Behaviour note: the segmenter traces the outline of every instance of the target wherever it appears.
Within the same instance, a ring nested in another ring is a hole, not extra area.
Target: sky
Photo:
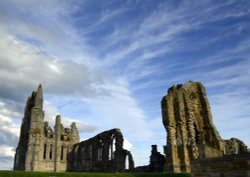
[[[15,150],[17,146],[22,118],[26,99],[37,87],[40,82],[43,86],[45,118],[53,128],[55,116],[60,113],[65,126],[69,126],[72,121],[76,121],[80,134],[81,140],[87,139],[103,131],[115,128],[120,128],[125,138],[125,147],[132,152],[136,166],[148,164],[152,144],[158,145],[158,149],[162,154],[163,147],[166,143],[166,131],[163,127],[160,104],[162,97],[167,94],[167,89],[173,85],[184,83],[190,80],[201,82],[206,88],[215,126],[224,140],[235,136],[250,146],[250,31],[250,1],[246,0],[163,0],[84,0],[80,1],[68,0],[0,0],[0,126],[0,169],[12,169]]]

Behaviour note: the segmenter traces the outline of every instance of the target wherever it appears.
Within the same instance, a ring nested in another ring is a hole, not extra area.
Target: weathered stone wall
[[[39,159],[42,159],[39,164],[39,170],[36,171],[66,171],[67,167],[67,155],[71,150],[74,144],[79,142],[79,138],[78,131],[76,127],[75,123],[72,123],[70,128],[64,128],[64,127],[61,123],[61,117],[57,115],[55,123],[54,131],[49,127],[47,122],[44,123],[44,143],[42,149],[43,154],[42,152],[41,155],[43,156]]]
[[[165,171],[172,172],[190,172],[190,161],[199,158],[199,144],[206,144],[213,148],[218,149],[222,149],[223,144],[221,138],[212,121],[212,116],[210,111],[210,107],[208,102],[205,90],[201,83],[195,82],[190,81],[184,85],[179,85],[171,87],[168,91],[168,93],[162,100],[162,109],[163,123],[167,131],[167,145],[165,146],[166,160],[165,167]]]
[[[213,123],[212,116],[208,100],[206,94],[205,88],[201,83],[190,81],[183,85],[181,84],[170,88],[167,95],[163,97],[161,104],[162,108],[163,123],[167,132],[167,144],[164,149],[166,156],[164,171],[169,172],[190,172],[190,161],[197,159],[211,157],[216,157],[231,154],[247,153],[247,147],[242,141],[235,139],[224,141],[220,136]]]
[[[132,171],[134,168],[134,164],[133,159],[131,153],[123,148],[123,135],[119,129],[111,129],[113,130],[106,131],[99,134],[94,137],[87,140],[74,145],[72,152],[73,153],[69,153],[68,167],[68,171],[80,171],[111,172],[124,172],[126,169],[125,164],[127,159],[129,161],[129,165],[128,170]]]
[[[232,138],[228,140],[224,140],[224,153],[225,155],[238,154],[244,154],[248,152],[247,147],[242,141],[236,138]]]
[[[67,154],[74,144],[79,142],[79,138],[78,131],[76,127],[75,123],[72,123],[71,128],[64,128],[61,122],[61,117],[57,115],[54,130],[48,126],[48,122],[44,122],[43,99],[42,87],[43,86],[39,85],[37,91],[32,93],[32,95],[28,98],[25,109],[25,113],[22,122],[19,142],[16,151],[14,165],[14,170],[37,171],[65,171],[67,167]]]
[[[72,171],[117,171],[121,172],[125,171],[125,162],[128,157],[130,164],[129,170],[133,170],[134,165],[133,159],[131,153],[123,148],[123,137],[119,129],[115,129],[99,134],[95,137],[83,142],[79,143],[79,134],[75,123],[73,122],[70,128],[64,128],[61,122],[61,118],[59,115],[56,117],[54,129],[48,126],[48,122],[44,122],[43,99],[42,86],[39,84],[37,91],[32,93],[32,95],[28,98],[25,109],[20,132],[20,137],[16,151],[14,163],[14,170],[37,171],[53,171],[57,172]]]
[[[29,171],[36,170],[38,167],[40,155],[40,153],[42,150],[41,142],[43,139],[41,135],[44,133],[42,127],[44,119],[43,103],[42,88],[40,84],[36,92],[32,92],[31,96],[27,99],[27,102],[25,107],[24,116],[22,120],[22,122],[19,142],[16,151],[14,165],[14,169],[17,170],[25,170]]]
[[[199,159],[206,158],[214,157],[218,157],[223,156],[223,152],[219,149],[208,146],[210,145],[202,144],[198,144],[198,147]]]
[[[250,177],[250,154],[244,154],[242,155],[232,155],[220,157],[212,158],[199,159],[197,160],[191,161],[191,169],[192,177]]]

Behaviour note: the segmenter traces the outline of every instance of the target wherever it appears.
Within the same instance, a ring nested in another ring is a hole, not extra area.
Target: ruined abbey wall
[[[14,170],[39,171],[53,171],[57,172],[61,171],[90,172],[123,172],[127,171],[144,172],[161,172],[162,170],[166,172],[191,172],[195,176],[199,175],[208,176],[211,174],[220,174],[224,175],[223,168],[229,171],[233,169],[232,173],[243,174],[248,173],[249,165],[249,154],[246,146],[241,140],[234,138],[227,140],[223,140],[220,136],[213,123],[211,112],[205,89],[201,83],[189,81],[188,83],[171,87],[168,91],[167,95],[163,97],[161,104],[162,110],[163,124],[167,133],[167,143],[164,147],[165,156],[160,154],[157,150],[157,146],[153,144],[150,159],[150,164],[146,166],[142,166],[134,169],[134,162],[131,153],[123,148],[124,139],[120,129],[113,129],[100,133],[93,137],[85,141],[79,142],[79,134],[75,123],[73,122],[69,128],[64,128],[61,122],[61,117],[57,116],[55,120],[55,125],[53,130],[44,119],[42,86],[40,84],[37,91],[32,93],[28,99],[26,104],[20,132],[20,137],[16,151],[14,163]],[[236,168],[244,165],[244,170],[238,173]],[[219,168],[214,168],[213,159],[217,164]],[[234,168],[228,169],[227,165]],[[233,161],[229,163],[228,159]]]
[[[69,165],[69,171],[83,171],[106,172],[125,172],[126,169],[132,171],[134,167],[134,162],[131,153],[123,148],[123,135],[119,129],[111,129],[113,130],[106,131],[99,134],[94,137],[74,145],[72,152],[69,157],[70,157],[68,161]],[[128,166],[126,168],[126,161]]]
[[[219,157],[209,158],[199,159],[191,162],[191,171],[192,177],[249,177],[250,175],[250,155],[248,154],[240,154],[236,155],[231,155]]]
[[[16,151],[14,163],[14,170],[37,171],[53,171],[57,172],[72,171],[85,171],[114,172],[125,172],[125,160],[129,160],[129,169],[132,170],[134,166],[133,159],[131,153],[123,148],[123,137],[121,131],[118,129],[114,129],[101,133],[90,139],[79,143],[79,134],[75,123],[73,122],[69,128],[64,128],[61,122],[61,117],[58,115],[55,120],[55,125],[53,129],[44,121],[43,100],[42,86],[40,84],[37,91],[32,93],[28,99],[26,104],[20,132],[20,137]]]
[[[219,157],[225,155],[242,153],[246,153],[247,149],[245,144],[239,140],[233,139],[224,141],[220,136],[213,123],[212,117],[209,104],[204,86],[201,83],[189,81],[188,83],[171,87],[168,91],[168,95],[164,96],[161,103],[162,109],[163,124],[167,132],[167,144],[164,149],[166,156],[164,171],[171,172],[190,172],[190,163],[192,160],[212,157]]]
[[[72,149],[73,145],[79,142],[79,138],[78,131],[75,124],[76,123],[72,123],[70,128],[64,128],[61,122],[61,117],[57,115],[54,130],[44,120],[43,102],[42,87],[40,84],[37,91],[32,93],[32,94],[28,99],[26,104],[24,118],[23,116],[22,122],[19,141],[15,156],[14,166],[14,170],[39,171],[65,171],[67,164],[67,153]]]

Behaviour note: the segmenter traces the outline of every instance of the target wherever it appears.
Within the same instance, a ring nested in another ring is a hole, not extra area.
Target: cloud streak
[[[223,137],[238,136],[248,143],[247,136],[237,131],[242,128],[248,123],[249,100],[243,98],[249,97],[250,82],[249,39],[249,17],[250,13],[249,2],[241,1],[214,2],[208,1],[160,1],[153,3],[136,1],[132,3],[128,1],[123,3],[87,1],[74,3],[70,1],[1,1],[0,10],[0,64],[0,121],[6,128],[2,129],[0,146],[4,149],[6,160],[11,163],[11,154],[9,150],[14,147],[18,136],[18,129],[26,97],[37,87],[38,83],[42,83],[44,89],[46,118],[53,127],[55,114],[61,114],[66,126],[71,121],[76,121],[81,134],[82,139],[88,138],[101,131],[116,127],[120,128],[132,146],[131,150],[135,157],[137,164],[141,165],[147,163],[151,144],[165,145],[165,131],[161,122],[160,99],[167,93],[167,88],[174,84],[184,83],[188,80],[201,81],[206,86],[216,124]],[[7,136],[12,138],[10,142],[5,141]],[[237,118],[237,124],[232,124]]]

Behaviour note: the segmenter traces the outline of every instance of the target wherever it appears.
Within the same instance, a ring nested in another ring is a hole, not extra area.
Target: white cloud
[[[30,45],[30,44],[17,40],[14,36],[10,35],[5,32],[0,32],[0,35],[2,39],[0,43],[1,54],[0,55],[0,62],[2,63],[0,72],[1,84],[2,85],[1,90],[2,97],[6,97],[6,92],[11,93],[17,97],[21,97],[23,93],[27,93],[35,87],[38,83],[42,83],[46,87],[46,91],[51,93],[58,94],[69,94],[87,96],[94,95],[103,94],[104,90],[98,90],[91,85],[101,83],[104,76],[97,75],[101,72],[98,70],[92,74],[90,72],[88,68],[82,64],[77,64],[71,61],[60,60],[50,56],[49,54],[36,47]],[[21,94],[19,94],[21,90]]]
[[[15,152],[13,148],[5,145],[1,145],[0,148],[0,156],[9,156],[14,157]]]
[[[15,150],[13,147],[11,147],[4,145],[0,145],[0,160],[1,158],[0,165],[0,170],[9,170],[13,169],[13,162]]]
[[[112,96],[108,97],[103,97],[99,99],[85,99],[84,102],[89,105],[92,112],[93,116],[98,118],[98,122],[104,122],[100,125],[102,129],[121,128],[124,135],[130,139],[136,140],[137,137],[141,137],[140,140],[144,139],[148,139],[151,133],[146,120],[146,117],[143,112],[139,107],[134,99],[128,94],[125,92],[129,92],[128,90],[124,90],[124,87],[117,84],[116,86],[111,85],[109,86],[111,90]],[[95,118],[92,123],[97,122]],[[118,82],[113,82],[116,83]]]
[[[129,150],[131,149],[133,145],[125,138],[124,137],[124,142],[123,147],[124,149]]]
[[[29,95],[31,91],[35,89],[38,83],[42,83],[44,91],[48,98],[53,99],[53,96],[70,97],[77,97],[84,100],[92,100],[87,102],[98,118],[100,125],[94,120],[85,124],[84,120],[77,118],[69,117],[62,115],[63,123],[68,124],[73,121],[76,121],[80,132],[90,132],[96,130],[95,124],[99,126],[98,132],[116,127],[122,127],[122,132],[127,136],[135,138],[140,136],[145,138],[139,140],[147,139],[151,133],[147,126],[145,116],[130,93],[128,83],[124,80],[117,77],[111,77],[100,67],[96,68],[97,65],[90,62],[86,65],[68,60],[63,60],[49,51],[45,46],[35,45],[27,39],[24,40],[16,35],[11,34],[5,29],[1,29],[0,34],[1,39],[0,44],[1,53],[0,56],[1,67],[0,74],[0,82],[2,86],[0,90],[0,96],[5,100],[9,100],[24,103],[24,99]],[[50,121],[50,126],[54,126],[54,120],[60,109],[45,100],[45,120]],[[43,39],[37,38],[42,32],[34,29],[41,27],[37,26],[30,31],[32,32],[17,28],[17,33],[29,34],[28,37],[33,38],[44,43],[49,43],[53,38],[49,39],[41,35]],[[62,38],[66,37],[59,31],[58,35]],[[63,52],[73,52],[65,47]],[[127,142],[127,148],[132,147]],[[21,24],[26,28],[27,24]],[[18,130],[19,126],[15,125]],[[85,117],[91,115],[83,115]],[[142,134],[141,128],[144,130]],[[77,51],[80,48],[76,47]]]
[[[45,100],[44,102],[45,120],[45,121],[49,121],[48,122],[51,127],[54,127],[55,123],[55,119],[57,115],[61,115],[61,120],[64,127],[70,127],[71,123],[74,122],[75,122],[78,129],[79,133],[83,133],[94,132],[96,130],[96,126],[92,125],[91,125],[87,123],[83,120],[78,120],[73,118],[65,117],[65,116],[60,114],[58,109],[53,105],[49,102]]]
[[[193,1],[191,3],[188,1],[182,1],[182,3],[177,3],[176,7],[172,4],[168,2],[158,4],[158,8],[156,8],[145,17],[142,22],[136,25],[132,23],[133,21],[125,26],[117,25],[112,34],[106,36],[106,42],[104,42],[104,48],[111,49],[105,57],[104,64],[112,67],[114,65],[119,67],[121,63],[121,67],[113,71],[127,76],[127,78],[142,79],[157,75],[163,70],[165,66],[171,65],[176,63],[179,64],[179,68],[182,67],[180,59],[177,63],[176,60],[173,56],[177,53],[189,51],[196,51],[199,49],[205,48],[212,44],[214,44],[216,40],[223,39],[221,35],[224,35],[225,40],[231,36],[236,35],[235,30],[232,30],[232,26],[223,26],[220,36],[213,32],[209,34],[195,37],[190,36],[195,36],[203,32],[203,30],[209,30],[213,23],[218,23],[225,19],[231,18],[239,15],[239,10],[235,8],[229,11],[227,8],[236,3],[236,1],[226,2],[219,2],[215,5],[208,1],[199,2]],[[249,14],[249,10],[245,9],[240,14],[245,17]],[[246,25],[246,22],[239,22],[234,26],[239,26]],[[160,60],[162,63],[163,68],[156,67]],[[211,59],[215,62],[216,58],[209,58],[208,61]],[[117,46],[118,47],[113,48],[108,45]],[[165,60],[161,58],[165,54]],[[202,63],[207,61],[200,59]],[[162,59],[157,61],[157,57]],[[190,66],[194,67],[197,65],[195,64]],[[141,73],[150,73],[148,74],[139,74]],[[188,66],[185,65],[184,68]]]
[[[227,139],[234,137],[241,139],[250,147],[250,143],[249,138],[250,134],[248,125],[250,124],[250,118],[249,120],[250,115],[249,111],[250,105],[250,101],[244,98],[250,97],[248,93],[241,92],[239,89],[238,91],[234,91],[222,93],[217,94],[210,97],[210,102],[213,106],[211,107],[212,113],[214,117],[215,125],[218,129],[222,137],[222,138]]]
[[[6,104],[0,101],[0,120],[1,128],[0,133],[1,131],[0,138],[0,145],[5,145],[12,146],[12,147],[16,145],[20,130],[19,131],[19,127],[15,122],[14,124],[13,118],[17,118],[21,115],[20,114],[11,110],[11,108],[8,108]]]
[[[1,127],[0,132],[0,158],[1,160],[0,165],[0,169],[8,169],[12,168],[15,150],[15,148],[18,142],[18,140],[20,129],[19,130],[20,125],[18,125],[15,121],[14,123],[14,118],[16,118],[21,117],[19,113],[12,110],[10,105],[6,105],[4,102],[0,101],[0,123]]]
[[[40,82],[44,85],[46,118],[53,127],[56,114],[62,114],[62,120],[66,127],[71,121],[76,121],[80,132],[87,133],[98,132],[117,127],[121,129],[126,139],[126,147],[130,147],[138,164],[144,163],[150,152],[150,143],[165,143],[166,133],[161,122],[160,105],[161,94],[165,94],[168,87],[174,84],[185,82],[190,79],[199,80],[205,83],[210,93],[214,88],[219,92],[227,92],[218,97],[211,93],[211,100],[215,113],[215,122],[223,132],[227,128],[245,140],[248,137],[234,129],[246,128],[241,124],[248,124],[245,113],[249,109],[249,104],[241,93],[249,90],[249,39],[246,39],[232,48],[208,54],[206,58],[200,59],[195,58],[188,60],[185,52],[194,52],[217,42],[231,37],[243,31],[250,26],[243,21],[232,25],[219,26],[217,30],[210,25],[226,19],[233,19],[249,15],[249,9],[243,7],[227,8],[234,5],[236,1],[219,2],[212,5],[210,1],[185,1],[174,5],[167,2],[159,4],[157,8],[136,18],[136,24],[131,17],[127,23],[120,23],[116,18],[130,12],[129,8],[102,9],[99,17],[95,20],[85,15],[84,11],[76,11],[85,5],[63,1],[1,1],[0,12],[0,64],[0,121],[4,126],[2,139],[7,146],[6,153],[10,155],[10,149],[17,140],[19,126],[13,118],[21,117],[23,113],[21,109],[25,99]],[[107,35],[101,33],[97,38],[96,44],[87,43],[89,35],[110,26],[114,29]],[[195,35],[205,29],[209,29],[211,33],[203,36]],[[215,68],[210,66],[235,61],[234,65],[229,64]],[[227,93],[230,89],[236,90],[239,97]],[[86,21],[91,21],[88,29],[82,26]],[[223,122],[232,120],[225,129]],[[5,141],[7,136],[12,138],[11,143]],[[195,33],[194,38],[184,34]],[[83,14],[79,17],[75,17],[75,12]],[[174,55],[184,52],[179,58]],[[69,114],[72,109],[77,112]],[[233,125],[235,119],[240,120]],[[240,112],[234,111],[235,106]],[[237,57],[242,58],[240,63]],[[228,103],[231,99],[234,103]],[[77,103],[71,104],[72,100]],[[222,133],[226,136],[230,135]]]

